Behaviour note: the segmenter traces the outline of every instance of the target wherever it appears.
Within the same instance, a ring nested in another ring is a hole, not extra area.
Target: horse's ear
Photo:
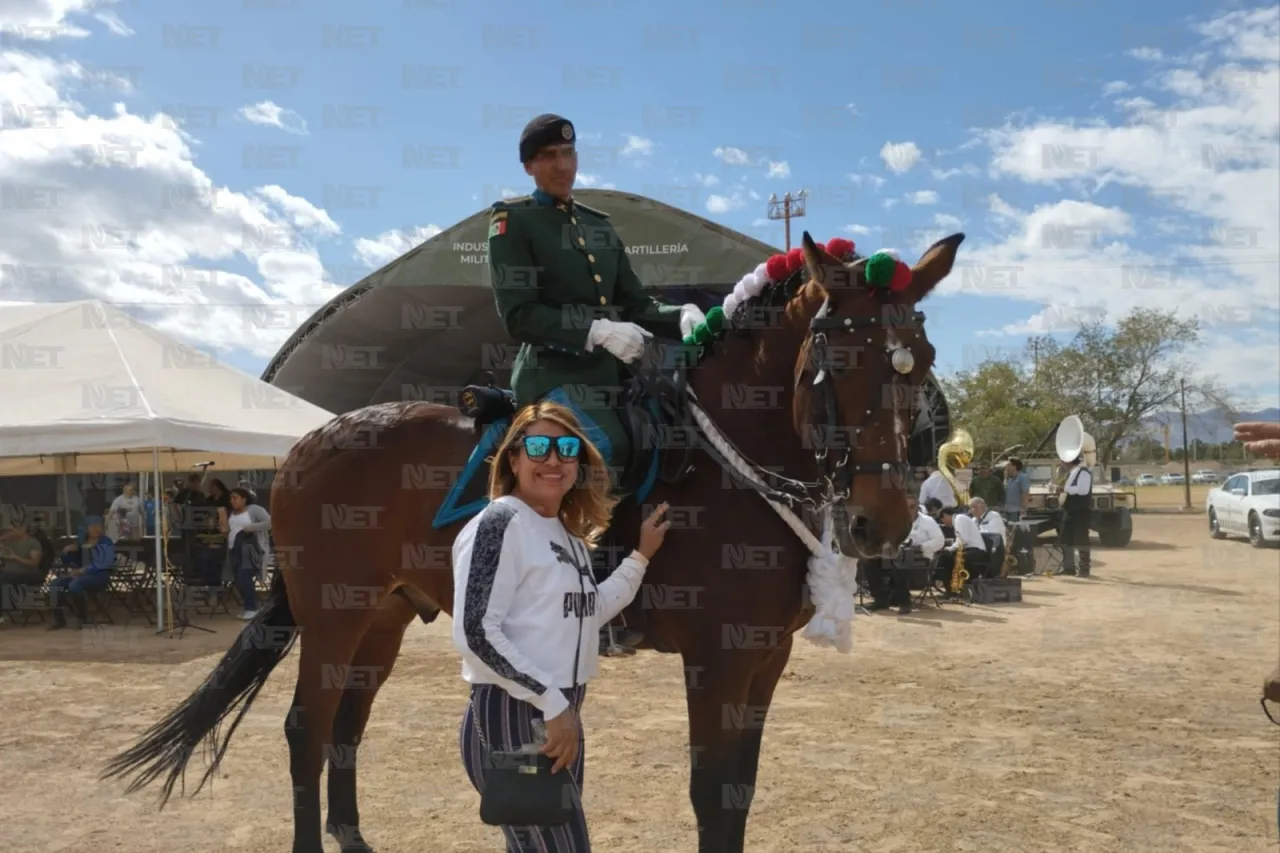
[[[805,231],[802,236],[802,255],[810,276],[810,280],[821,286],[826,286],[828,282],[828,267],[841,266],[840,262],[829,254],[812,240],[809,232]]]
[[[930,247],[912,269],[912,281],[903,294],[903,299],[911,304],[917,303],[924,299],[952,270],[958,248],[965,238],[964,233],[957,233],[938,241]]]

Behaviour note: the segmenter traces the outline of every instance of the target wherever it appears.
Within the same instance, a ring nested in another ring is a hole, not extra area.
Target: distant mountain
[[[1223,410],[1213,410],[1197,413],[1188,412],[1187,421],[1189,440],[1197,440],[1212,444],[1224,443],[1232,440],[1234,423],[1244,421],[1280,421],[1280,408],[1269,408],[1260,411],[1240,412],[1233,416]],[[1142,424],[1150,436],[1162,441],[1164,424],[1169,424],[1171,446],[1179,448],[1182,444],[1182,425],[1180,411],[1158,413],[1143,419]]]

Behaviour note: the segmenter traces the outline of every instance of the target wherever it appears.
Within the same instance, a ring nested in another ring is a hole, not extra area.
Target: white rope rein
[[[833,647],[843,653],[851,652],[857,560],[838,553],[832,545],[832,519],[829,507],[824,513],[823,541],[819,540],[787,506],[761,495],[811,552],[806,580],[816,612],[804,632],[804,636],[816,645]],[[690,399],[689,404],[693,416],[708,440],[739,474],[763,488],[768,488],[751,470],[750,464],[738,454],[706,413],[697,403]]]

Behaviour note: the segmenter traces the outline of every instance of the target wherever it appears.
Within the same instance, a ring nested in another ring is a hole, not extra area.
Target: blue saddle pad
[[[441,529],[457,522],[465,520],[482,511],[488,503],[488,466],[485,459],[492,455],[511,424],[511,417],[506,417],[493,422],[486,427],[455,482],[446,496],[432,523],[433,529]],[[644,480],[636,489],[633,497],[637,505],[642,504],[652,491],[658,477],[660,460],[657,452],[650,451],[651,457],[648,463]],[[579,416],[590,434],[599,430],[585,415],[579,412]],[[651,408],[656,409],[656,404],[651,402]]]

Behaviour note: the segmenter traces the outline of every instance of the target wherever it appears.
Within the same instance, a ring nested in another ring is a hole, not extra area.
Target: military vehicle
[[[1061,529],[1063,514],[1061,489],[1069,469],[1069,461],[1083,454],[1094,475],[1090,528],[1097,533],[1104,547],[1126,547],[1132,538],[1131,512],[1137,507],[1137,493],[1130,488],[1100,482],[1093,439],[1069,417],[1060,422],[1028,456],[1023,457],[1024,469],[1032,483],[1026,518],[1031,521],[1033,533],[1038,536]],[[1055,441],[1058,457],[1044,455],[1045,446]]]

